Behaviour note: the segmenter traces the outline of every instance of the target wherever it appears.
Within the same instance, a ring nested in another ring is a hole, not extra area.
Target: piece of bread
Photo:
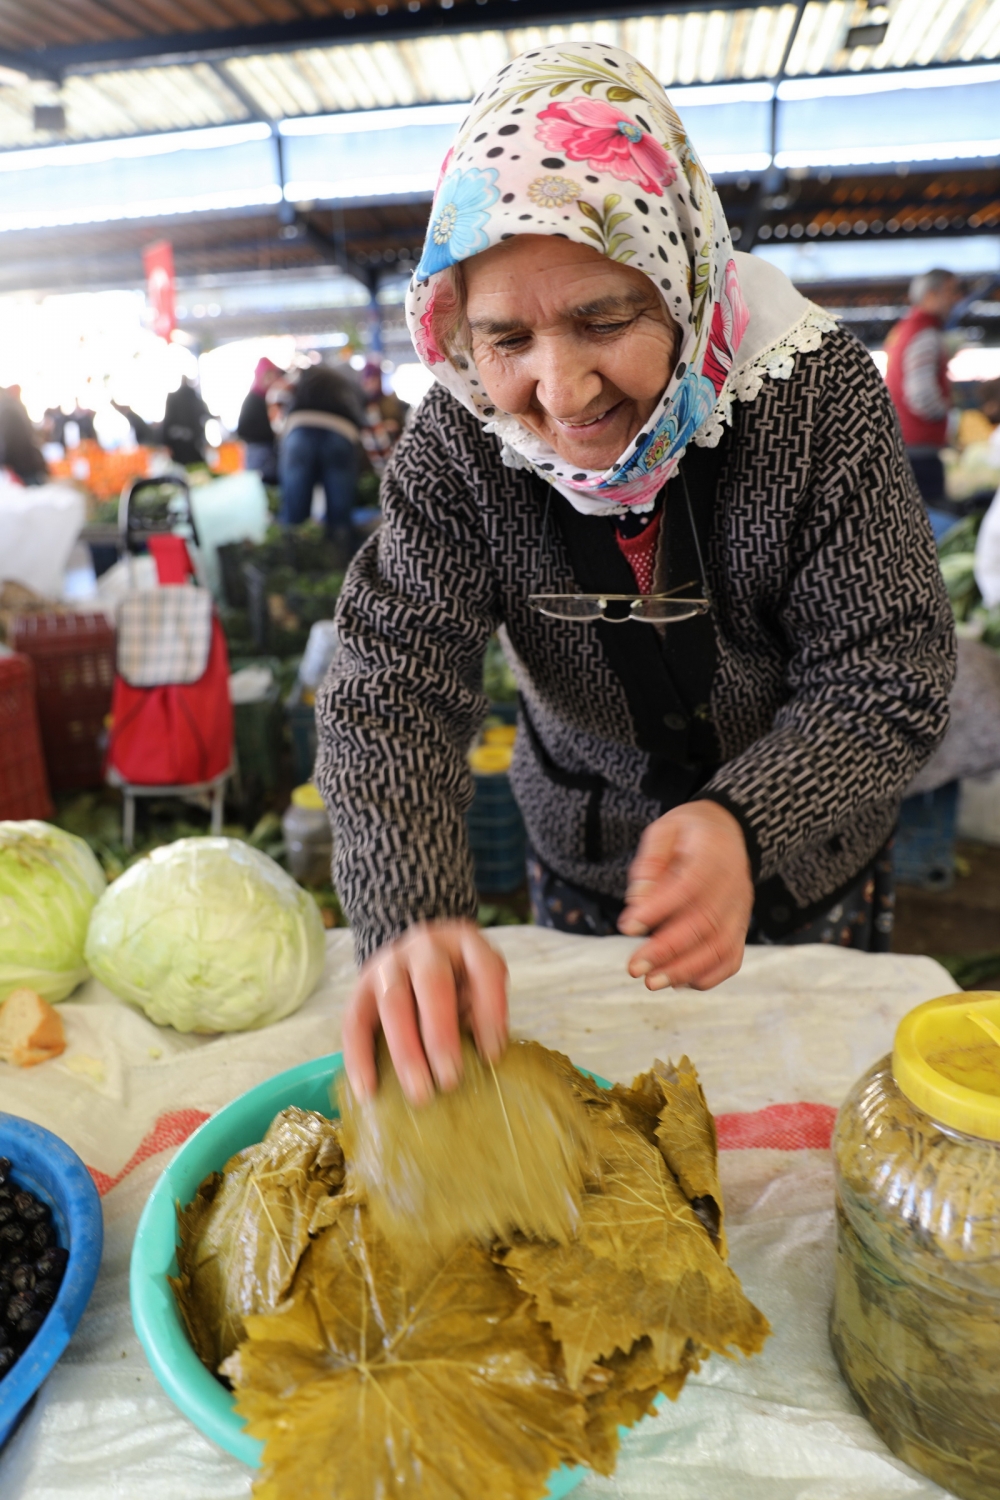
[[[20,989],[12,992],[0,1006],[0,1059],[20,1067],[29,1067],[58,1056],[65,1050],[66,1042],[63,1023],[56,1010],[31,989]]]

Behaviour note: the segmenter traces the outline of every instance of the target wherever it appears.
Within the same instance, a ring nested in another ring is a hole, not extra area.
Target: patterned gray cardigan
[[[953,626],[929,526],[903,454],[893,409],[874,364],[854,336],[836,328],[811,353],[798,353],[790,379],[766,378],[756,399],[734,406],[733,425],[717,449],[690,446],[683,465],[712,600],[710,615],[670,627],[560,622],[536,615],[525,602],[531,589],[635,592],[609,520],[581,516],[536,476],[501,465],[498,442],[440,386],[429,392],[397,449],[381,489],[385,523],[352,562],[337,612],[342,649],[318,697],[318,779],[335,827],[335,882],[355,931],[358,961],[419,918],[474,915],[477,905],[464,819],[473,791],[466,755],[488,706],[481,690],[483,650],[496,629],[521,691],[522,715],[511,777],[533,847],[548,866],[572,883],[621,898],[640,833],[666,809],[695,796],[715,798],[738,817],[748,842],[764,932],[776,938],[830,903],[878,851],[894,826],[901,792],[944,736],[955,653]],[[698,578],[691,519],[676,477],[665,495],[657,584],[671,586]],[[543,517],[549,495],[553,501],[542,548]]]

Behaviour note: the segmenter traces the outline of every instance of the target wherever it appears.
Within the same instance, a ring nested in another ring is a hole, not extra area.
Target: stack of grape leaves
[[[631,1086],[602,1090],[559,1055],[530,1042],[513,1044],[494,1068],[467,1047],[462,1087],[415,1112],[407,1105],[384,1055],[379,1094],[360,1105],[342,1088],[340,1122],[290,1109],[277,1116],[263,1143],[237,1154],[180,1215],[179,1277],[172,1282],[190,1337],[204,1363],[235,1387],[237,1410],[266,1448],[254,1494],[266,1500],[536,1500],[562,1462],[613,1472],[621,1427],[651,1412],[660,1393],[676,1400],[687,1376],[711,1353],[752,1355],[770,1330],[728,1266],[714,1125],[692,1065],[684,1057],[676,1069],[658,1063]]]

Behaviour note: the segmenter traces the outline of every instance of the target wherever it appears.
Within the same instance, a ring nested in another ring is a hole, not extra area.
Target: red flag
[[[143,251],[143,260],[147,281],[147,297],[154,314],[152,326],[155,333],[168,341],[176,325],[175,312],[175,282],[172,246],[169,241],[160,241],[146,247]]]

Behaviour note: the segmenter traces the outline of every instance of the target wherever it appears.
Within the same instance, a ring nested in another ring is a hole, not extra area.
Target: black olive
[[[58,1246],[49,1246],[36,1260],[34,1266],[37,1276],[42,1277],[61,1276],[69,1257],[66,1250]]]
[[[37,1305],[48,1308],[54,1301],[58,1293],[59,1285],[57,1281],[52,1279],[43,1279],[36,1282],[34,1289]]]
[[[18,1293],[33,1290],[36,1283],[35,1275],[29,1266],[23,1265],[15,1268],[11,1278],[11,1282],[14,1292]]]
[[[23,1337],[31,1337],[40,1328],[48,1312],[39,1308],[33,1308],[25,1313],[16,1326],[17,1333]]]
[[[16,1208],[12,1202],[0,1201],[0,1226],[14,1219],[17,1215]]]
[[[25,1244],[28,1248],[36,1252],[43,1252],[52,1242],[54,1234],[50,1225],[46,1223],[37,1223],[30,1228]]]
[[[34,1223],[48,1216],[48,1207],[29,1192],[23,1191],[17,1194],[14,1199],[14,1204],[22,1219],[27,1223]]]
[[[11,1298],[6,1307],[5,1320],[10,1327],[16,1327],[24,1315],[32,1309],[34,1304],[34,1292],[21,1292]]]
[[[0,1247],[6,1244],[13,1245],[19,1245],[26,1237],[26,1230],[23,1224],[17,1221],[13,1221],[0,1226]]]
[[[12,1168],[11,1160],[5,1157],[0,1157],[0,1184],[6,1183]]]
[[[14,1349],[9,1345],[0,1345],[0,1380],[11,1369],[16,1360],[17,1356]]]

